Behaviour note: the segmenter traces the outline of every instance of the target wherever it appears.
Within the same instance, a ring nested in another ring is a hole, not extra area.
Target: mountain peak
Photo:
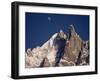
[[[71,33],[72,32],[74,31],[75,33],[75,29],[73,24],[71,24],[69,30],[70,28]]]
[[[61,28],[59,33],[64,33],[62,29]]]
[[[26,56],[25,60],[26,62],[25,67],[28,68],[43,67],[48,67],[57,66],[55,65],[60,66],[66,66],[81,65],[88,65],[89,63],[89,41],[86,41],[82,40],[75,30],[75,28],[73,24],[71,24],[69,28],[69,32],[68,35],[64,33],[64,32],[61,28],[59,32],[53,34],[50,39],[41,46],[39,47],[33,48],[33,50],[29,49],[31,48],[27,49],[27,50],[25,54],[27,54],[24,56]]]

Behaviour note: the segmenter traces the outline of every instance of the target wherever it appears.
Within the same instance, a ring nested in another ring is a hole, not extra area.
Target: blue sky
[[[40,13],[32,13],[26,12],[25,19],[26,17],[25,21],[26,25],[25,23],[25,46],[26,50],[28,48],[33,48],[37,46],[40,46],[48,40],[54,33],[59,32],[60,28],[61,29],[66,33],[68,32],[68,28],[70,24],[74,24],[76,32],[78,33],[83,40],[89,40],[89,16],[87,15],[79,15],[63,14],[56,14]]]

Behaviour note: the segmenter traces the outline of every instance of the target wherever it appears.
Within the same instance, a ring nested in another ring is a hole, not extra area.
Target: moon
[[[48,17],[48,21],[51,21],[51,17]]]

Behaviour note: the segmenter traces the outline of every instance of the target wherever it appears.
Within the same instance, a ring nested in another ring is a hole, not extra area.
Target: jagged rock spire
[[[60,28],[59,34],[60,38],[62,38],[66,39],[67,37],[63,30],[61,29]]]
[[[82,43],[81,39],[77,33],[76,32],[73,24],[71,24],[69,28],[69,41],[66,45],[65,49],[65,53],[63,57],[64,59],[65,61],[65,59],[69,62],[71,62],[75,64],[80,53],[81,49],[81,43]],[[67,63],[67,65],[68,65],[68,64]]]
[[[75,29],[73,24],[71,24],[68,29],[68,34],[67,32],[68,39],[70,39],[72,35],[76,34]]]
[[[64,33],[63,30],[60,29],[59,35],[61,39],[62,38],[64,37]]]
[[[60,29],[60,33],[64,33],[62,29]]]
[[[75,29],[73,24],[70,25],[70,30],[75,32]]]

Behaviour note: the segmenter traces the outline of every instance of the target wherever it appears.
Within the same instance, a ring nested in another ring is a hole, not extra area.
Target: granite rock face
[[[82,45],[82,41],[78,34],[76,33],[74,28],[73,25],[71,25],[70,30],[70,35],[68,41],[66,43],[64,55],[62,58],[61,62],[62,66],[64,62],[64,66],[65,65],[77,65],[75,64],[78,58],[79,54],[81,50],[81,45],[82,47],[81,43]],[[65,62],[66,60],[68,62]],[[65,60],[65,61],[64,61],[64,60]]]
[[[25,67],[28,68],[46,67],[64,66],[74,66],[89,65],[89,43],[88,39],[87,41],[82,40],[78,34],[76,32],[73,25],[70,25],[69,30],[70,31],[66,34],[62,31],[64,30],[60,30],[60,32],[56,33],[45,43],[41,46],[37,46],[36,48],[30,49],[31,48],[27,49],[25,56]]]

